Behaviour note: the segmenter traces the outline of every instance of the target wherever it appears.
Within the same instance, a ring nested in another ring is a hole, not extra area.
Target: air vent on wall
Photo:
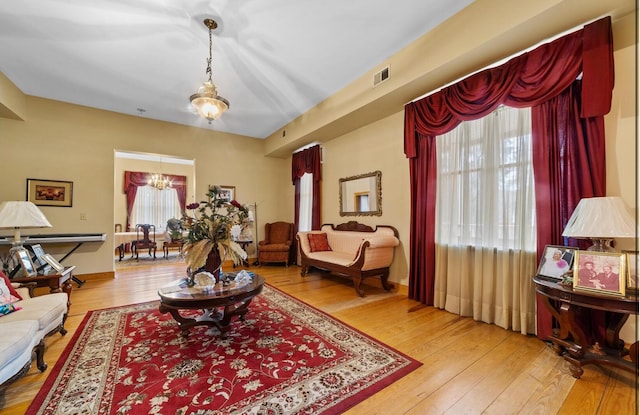
[[[386,67],[380,71],[374,74],[374,79],[373,86],[376,86],[389,78],[389,68],[388,66]]]

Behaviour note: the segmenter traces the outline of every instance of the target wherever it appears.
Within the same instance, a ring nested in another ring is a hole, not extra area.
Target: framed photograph
[[[622,251],[626,256],[626,273],[627,289],[632,292],[638,293],[639,289],[638,284],[638,277],[637,273],[638,267],[638,251]]]
[[[14,250],[14,259],[19,268],[18,274],[26,277],[35,276],[37,275],[36,267],[32,261],[31,255],[27,249],[23,248],[18,248]]]
[[[222,199],[226,201],[230,201],[235,199],[235,186],[228,186],[220,185],[221,191],[220,195]]]
[[[45,180],[27,178],[27,200],[39,206],[49,206],[72,207],[73,186],[73,182],[67,181]]]
[[[616,253],[589,251],[579,251],[575,252],[574,276],[573,280],[574,288],[596,292],[603,294],[619,296],[624,296],[626,291],[626,261],[627,255],[624,253]]]
[[[64,270],[64,266],[59,263],[54,257],[49,254],[44,254],[43,258],[49,265],[59,273],[60,273]]]
[[[563,275],[572,268],[574,260],[575,248],[553,245],[546,245],[537,271],[537,275],[549,277],[561,280]]]
[[[45,253],[43,249],[40,244],[35,244],[28,247],[33,253],[36,259],[32,259],[34,264],[36,267],[38,272],[45,274],[50,271],[51,267],[44,258]]]

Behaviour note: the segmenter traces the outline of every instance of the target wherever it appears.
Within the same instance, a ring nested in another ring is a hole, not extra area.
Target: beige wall
[[[207,185],[216,183],[236,186],[236,198],[242,203],[258,203],[258,226],[263,228],[265,222],[279,220],[293,221],[293,187],[290,180],[290,163],[285,159],[264,157],[264,140],[262,140],[160,122],[32,97],[26,97],[26,121],[0,118],[0,200],[25,200],[27,178],[36,178],[73,181],[74,185],[73,207],[69,208],[55,207],[41,207],[54,228],[22,233],[53,233],[102,232],[108,235],[106,243],[86,243],[65,262],[77,265],[77,274],[113,272],[113,249],[115,178],[114,150],[171,155],[182,158],[195,159],[196,186],[195,193],[197,199],[204,197]],[[74,246],[49,246],[45,249],[59,257]],[[86,220],[81,220],[81,214],[86,214]],[[4,236],[12,233],[4,230]]]
[[[396,250],[394,260],[390,272],[390,280],[408,285],[410,196],[408,163],[403,152],[403,131],[404,113],[400,112],[323,144],[322,222],[339,224],[353,219],[371,226],[382,225],[392,225],[398,230],[401,243]],[[382,171],[382,216],[372,216],[340,217],[339,212],[339,179],[376,171]]]

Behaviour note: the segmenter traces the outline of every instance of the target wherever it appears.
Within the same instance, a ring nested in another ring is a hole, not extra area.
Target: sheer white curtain
[[[530,109],[501,108],[481,119],[462,123],[459,127],[445,135],[437,137],[438,170],[436,221],[436,251],[435,306],[448,311],[526,334],[535,332],[535,296],[531,278],[536,269],[535,204],[533,172],[531,157],[531,132]]]
[[[312,230],[312,214],[313,192],[313,173],[305,173],[300,180],[300,189],[299,222],[298,231],[303,232]]]
[[[169,189],[159,190],[150,186],[141,186],[138,187],[132,211],[131,226],[138,224],[153,224],[156,228],[156,232],[163,230],[166,226],[168,219],[182,217],[176,189]]]

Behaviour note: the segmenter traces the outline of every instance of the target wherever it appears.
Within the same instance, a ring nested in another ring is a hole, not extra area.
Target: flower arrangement
[[[218,250],[222,262],[229,256],[236,265],[247,258],[247,254],[238,243],[232,240],[231,233],[231,228],[246,221],[249,212],[248,207],[242,205],[234,200],[229,201],[223,198],[220,186],[208,186],[207,200],[188,204],[181,220],[182,228],[189,231],[185,238],[186,242],[183,248],[185,255],[185,261],[188,267],[188,272],[194,273],[204,267],[210,252],[214,249]],[[190,216],[188,211],[193,212]]]

